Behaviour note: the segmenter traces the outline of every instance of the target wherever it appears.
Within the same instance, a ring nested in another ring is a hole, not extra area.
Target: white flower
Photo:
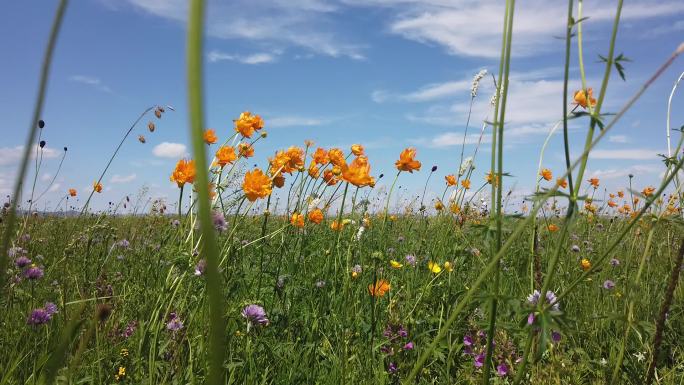
[[[473,79],[471,89],[471,97],[476,97],[479,86],[479,84],[482,78],[487,74],[487,70],[483,69],[476,74]]]
[[[366,227],[362,226],[361,227],[360,226],[356,235],[356,240],[359,242],[365,230],[365,228]]]
[[[638,352],[633,354],[639,363],[645,360],[645,356],[643,352]]]
[[[317,207],[321,200],[319,199],[321,198],[314,198],[310,200],[308,207],[308,211],[312,211]]]
[[[607,360],[605,358],[601,358],[601,360],[599,362],[601,366],[606,366],[607,364]]]

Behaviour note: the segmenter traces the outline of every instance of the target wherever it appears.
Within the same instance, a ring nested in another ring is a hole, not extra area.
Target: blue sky
[[[420,190],[432,164],[440,167],[429,188],[441,194],[444,175],[457,171],[472,77],[482,69],[497,71],[503,8],[500,1],[448,0],[249,0],[227,2],[209,1],[206,49],[206,122],[222,139],[232,134],[232,119],[245,109],[264,116],[269,137],[257,146],[257,162],[261,167],[275,150],[311,139],[318,145],[347,147],[356,142],[366,145],[374,174],[392,174],[393,162],[403,148],[414,145],[425,168],[418,174],[403,176],[400,183],[411,191]],[[156,104],[175,106],[176,111],[165,114],[144,145],[132,134],[104,180],[105,190],[93,204],[98,209],[149,186],[151,196],[176,200],[176,187],[167,179],[178,157],[187,152],[162,143],[188,145],[185,78],[185,0],[78,0],[70,3],[56,52],[44,114],[47,149],[43,167],[38,177],[38,192],[43,190],[56,171],[63,145],[69,148],[61,173],[38,207],[54,205],[73,186],[83,196],[132,121],[147,107]],[[517,3],[505,154],[506,170],[515,176],[505,182],[522,194],[534,187],[539,151],[550,128],[561,117],[563,44],[566,4],[531,0]],[[0,46],[5,53],[0,79],[0,195],[10,193],[35,95],[40,62],[56,2],[21,2],[5,2],[0,17]],[[637,186],[656,184],[663,169],[657,154],[666,152],[665,131],[666,101],[673,83],[684,69],[682,59],[672,66],[621,121],[590,161],[588,175],[601,178],[603,186],[613,189],[624,187],[629,173],[636,175]],[[684,2],[674,0],[626,2],[615,52],[628,56],[626,83],[613,72],[604,111],[615,112],[674,50],[684,34]],[[597,55],[606,53],[615,1],[585,1],[585,59],[589,84],[598,90],[603,71]],[[478,135],[493,89],[490,76],[482,81],[468,133]],[[556,135],[547,150],[544,164],[558,174],[563,164],[561,135]],[[579,154],[586,131],[586,121],[574,121],[570,136],[575,155]],[[486,138],[475,164],[477,185],[488,167],[490,153]],[[675,128],[684,124],[684,96],[678,94],[673,101],[672,123]],[[577,57],[572,55],[572,89],[579,88]],[[465,155],[471,154],[477,138],[469,135]]]

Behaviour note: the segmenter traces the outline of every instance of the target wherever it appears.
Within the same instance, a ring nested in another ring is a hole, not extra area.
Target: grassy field
[[[658,186],[640,185],[639,178],[629,175],[629,189],[607,192],[599,178],[585,175],[590,153],[684,50],[682,44],[623,106],[608,114],[601,109],[611,77],[624,77],[623,56],[614,52],[622,1],[618,1],[612,33],[606,40],[605,73],[595,89],[587,85],[582,48],[582,3],[568,8],[563,114],[550,134],[562,129],[566,168],[553,171],[543,167],[546,142],[541,149],[536,187],[523,201],[512,194],[510,174],[516,167],[503,161],[515,0],[507,0],[502,22],[502,47],[495,94],[481,132],[491,136],[491,159],[477,159],[482,140],[456,164],[429,167],[414,148],[399,149],[392,175],[374,175],[362,142],[348,149],[319,148],[311,140],[267,155],[258,149],[269,125],[258,115],[243,111],[226,130],[205,130],[203,118],[203,65],[204,1],[190,1],[187,55],[188,103],[193,159],[180,159],[169,175],[178,188],[178,201],[152,200],[146,192],[126,196],[103,211],[93,209],[110,166],[133,133],[143,144],[169,106],[150,106],[125,132],[90,191],[67,190],[51,214],[34,208],[43,150],[41,115],[51,60],[67,0],[61,0],[48,42],[35,109],[14,192],[2,206],[0,270],[0,385],[45,383],[218,384],[684,384],[682,285],[678,285],[684,251],[681,199],[682,129],[671,129],[672,139]],[[569,121],[581,122],[586,138],[583,148],[570,148],[567,134]],[[571,46],[576,43],[581,90],[568,90]],[[422,178],[426,185],[418,195],[399,187],[405,178]],[[444,179],[444,190],[427,194],[429,178]],[[471,103],[486,72],[473,78]],[[487,173],[482,181],[473,178],[474,162]],[[266,164],[263,168],[252,167],[256,158]]]

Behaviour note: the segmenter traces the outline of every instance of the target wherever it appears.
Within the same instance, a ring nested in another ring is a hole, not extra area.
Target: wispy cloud
[[[163,158],[179,158],[185,156],[187,153],[187,149],[185,145],[180,143],[162,142],[154,147],[152,151],[153,155]]]
[[[635,148],[631,149],[603,149],[593,150],[590,154],[590,158],[597,159],[624,160],[654,160],[659,159],[658,155],[661,151],[650,149]]]
[[[211,36],[224,39],[242,39],[268,46],[295,47],[323,55],[335,57],[348,57],[354,59],[363,59],[363,46],[345,41],[335,30],[333,24],[333,15],[340,10],[339,6],[331,2],[319,0],[237,0],[228,2],[218,1],[210,1],[208,5],[207,20],[207,33]],[[186,21],[188,1],[184,0],[127,0],[137,8],[160,17],[183,23]]]
[[[238,62],[244,64],[261,64],[270,63],[276,61],[276,55],[269,53],[257,53],[246,55],[238,55],[226,53],[218,50],[213,50],[208,53],[207,57],[208,61],[213,63],[221,61],[231,61]]]
[[[286,127],[307,126],[307,127],[314,126],[324,125],[327,121],[323,119],[317,118],[306,117],[298,116],[277,116],[268,119],[268,126],[276,128],[279,127]]]
[[[19,146],[11,147],[6,147],[0,148],[0,166],[9,166],[14,165],[19,163],[23,155],[24,145]],[[42,154],[43,159],[47,159],[56,158],[60,156],[61,152],[52,148],[46,146],[42,150]],[[32,151],[30,151],[30,155],[32,159],[36,157],[36,149],[38,149],[38,145],[35,145]],[[41,150],[37,150],[40,152]]]
[[[115,184],[120,184],[129,183],[136,179],[137,175],[134,173],[132,174],[123,176],[118,174],[113,175],[111,179],[110,178],[110,183]]]
[[[95,88],[101,91],[108,93],[113,93],[110,87],[102,83],[100,79],[96,77],[84,75],[74,75],[68,78],[70,81],[79,83],[87,85]]]
[[[627,178],[630,174],[637,176],[658,173],[664,171],[663,167],[655,164],[640,164],[627,167],[617,168],[611,168],[592,170],[587,173],[592,177],[597,177],[601,179],[610,179]]]
[[[628,140],[627,136],[623,135],[612,135],[608,137],[608,142],[613,143],[618,143],[623,144],[628,142]]]

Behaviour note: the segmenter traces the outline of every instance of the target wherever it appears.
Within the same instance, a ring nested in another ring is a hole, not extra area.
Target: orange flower
[[[343,229],[344,227],[344,222],[340,223],[336,220],[335,220],[330,224],[330,228],[334,231],[339,231]]]
[[[304,228],[304,215],[297,213],[293,213],[291,217],[290,222],[293,226],[300,228]]]
[[[612,199],[614,199],[616,197],[615,194],[611,193],[609,193],[609,197]]]
[[[101,192],[103,188],[102,184],[96,181],[93,184],[94,191],[98,193],[102,193]]]
[[[390,290],[390,286],[389,282],[383,279],[376,281],[375,284],[372,284],[368,286],[369,294],[374,297],[382,297]]]
[[[240,156],[245,158],[249,158],[254,156],[254,149],[250,144],[246,143],[242,143],[238,144],[238,151]]]
[[[71,188],[68,190],[69,196],[74,197],[78,196],[77,195],[77,190],[73,188]]]
[[[547,227],[547,229],[551,232],[555,232],[559,230],[559,227],[557,225],[553,224],[549,224]]]
[[[485,175],[485,180],[488,184],[492,184],[493,182],[494,186],[497,186],[498,184],[498,174],[495,174],[493,177],[491,172],[490,172]]]
[[[314,144],[315,143],[311,140],[305,140],[304,143],[307,148],[310,147],[312,147]]]
[[[580,261],[580,266],[583,271],[586,271],[590,269],[591,267],[591,263],[588,259],[584,258]]]
[[[322,148],[317,148],[315,152],[312,155],[313,161],[318,164],[323,165],[327,164],[329,161],[328,152],[326,151]]]
[[[318,165],[314,162],[312,161],[308,169],[308,173],[311,177],[315,179],[319,177],[320,173],[320,171]]]
[[[456,185],[456,177],[453,175],[448,175],[444,177],[446,178],[445,179],[447,186],[452,186]]]
[[[567,188],[568,184],[566,180],[562,178],[558,178],[556,181],[556,183],[559,187],[563,188]]]
[[[469,179],[464,179],[461,183],[462,187],[466,189],[466,190],[470,189],[471,185],[471,183]]]
[[[193,184],[196,175],[195,164],[194,160],[190,160],[181,159],[177,163],[175,168],[170,178],[171,181],[176,183],[180,189],[184,184],[189,183]]]
[[[644,189],[642,192],[644,196],[648,197],[654,194],[655,190],[656,190],[655,187],[650,186],[645,188]]]
[[[624,197],[624,193],[621,189],[620,191],[617,191],[617,193],[618,197],[622,198]]]
[[[273,185],[278,188],[282,188],[283,187],[285,182],[285,177],[281,174],[277,174],[273,179]]]
[[[346,181],[358,187],[371,186],[375,184],[374,178],[370,176],[370,165],[366,156],[361,155],[354,159],[350,164],[343,167],[342,174],[342,178]]]
[[[332,170],[328,169],[324,171],[323,178],[326,183],[328,186],[332,186],[338,183],[338,179],[335,176]]]
[[[264,122],[262,118],[258,115],[252,115],[250,112],[246,111],[241,113],[238,119],[234,121],[235,130],[240,133],[244,137],[249,138],[257,131],[264,127]]]
[[[590,178],[588,181],[594,188],[598,188],[599,186],[599,179],[597,178]]]
[[[270,178],[259,169],[255,167],[255,169],[246,173],[244,177],[244,181],[242,187],[247,199],[253,202],[258,198],[264,198],[271,194],[272,190],[272,185],[273,183]]]
[[[552,179],[552,172],[550,169],[546,168],[545,168],[541,170],[540,175],[544,180],[549,181]]]
[[[364,147],[360,144],[354,144],[351,146],[351,150],[352,152],[355,156],[359,156],[364,155]]]
[[[439,200],[437,200],[434,206],[437,211],[440,211],[444,209],[444,204]]]
[[[218,139],[215,133],[215,130],[211,129],[209,129],[204,132],[204,141],[209,145],[216,143]]]
[[[271,173],[286,173],[290,174],[294,171],[303,169],[304,165],[304,152],[300,147],[293,146],[284,151],[278,151],[274,158],[270,158],[269,162],[271,166]]]
[[[215,155],[218,163],[221,167],[223,167],[228,164],[232,164],[236,159],[237,161],[237,156],[235,150],[232,146],[221,146],[218,150]]]
[[[583,90],[579,90],[575,92],[574,96],[574,100],[576,104],[584,108],[587,108],[589,104],[593,107],[596,105],[596,100],[593,96],[593,89],[589,87],[586,92]],[[589,100],[589,102],[586,101]]]
[[[327,155],[329,160],[332,164],[341,168],[342,167],[347,164],[346,163],[345,156],[342,150],[338,148],[334,148],[329,150]]]
[[[324,219],[324,215],[321,209],[317,208],[312,211],[308,213],[308,220],[316,224],[320,224],[323,220]]]
[[[616,207],[617,205],[617,203],[611,200],[608,200],[607,203],[608,206],[612,208]]]
[[[407,171],[411,173],[415,170],[419,172],[422,163],[416,160],[415,161],[416,151],[414,148],[406,148],[401,152],[400,157],[395,163],[396,168],[400,171]]]
[[[633,203],[636,207],[637,203],[638,205],[639,199],[638,197],[634,197],[633,199]]]

